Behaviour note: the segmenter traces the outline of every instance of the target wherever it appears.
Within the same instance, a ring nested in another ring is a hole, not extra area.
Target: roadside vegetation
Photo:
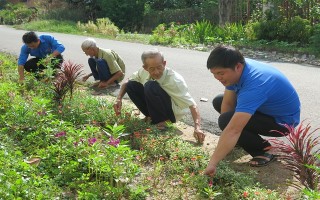
[[[311,132],[309,126],[300,126],[298,130],[292,130],[289,139],[290,146],[274,141],[286,156],[282,158],[299,182],[296,186],[301,192],[295,197],[287,196],[258,183],[254,172],[242,173],[234,169],[228,161],[220,163],[218,172],[213,179],[201,174],[208,162],[208,154],[198,146],[183,140],[177,135],[175,125],[164,133],[145,123],[132,113],[132,108],[128,106],[121,116],[115,117],[112,107],[114,97],[100,98],[91,96],[85,86],[75,81],[82,73],[82,66],[71,61],[64,64],[63,69],[56,78],[50,76],[50,70],[44,72],[42,81],[36,81],[29,73],[24,84],[20,85],[17,80],[15,57],[4,53],[0,53],[0,162],[1,166],[0,175],[0,199],[130,199],[134,200],[150,198],[155,199],[286,199],[319,199],[319,152],[313,149],[319,142],[318,136],[312,139],[307,135],[319,132]],[[270,11],[262,12],[260,1],[250,4],[250,17],[244,21],[231,20],[221,24],[214,20],[205,8],[216,8],[218,0],[192,1],[192,5],[178,4],[183,1],[169,1],[170,5],[159,4],[160,1],[120,1],[104,1],[39,1],[35,9],[28,8],[23,4],[0,4],[1,23],[28,30],[58,32],[152,44],[189,48],[212,46],[223,43],[252,49],[320,55],[320,27],[317,23],[319,14],[317,9],[313,9],[308,16],[304,14],[309,7],[299,1],[286,1],[290,7],[286,7],[279,1],[271,1],[275,4]],[[86,2],[99,2],[94,6],[102,6],[99,12]],[[185,20],[191,16],[190,12],[195,13],[199,12],[201,17]],[[118,10],[112,6],[119,4],[123,6]],[[300,12],[289,12],[291,7]],[[168,10],[169,6],[176,10]],[[109,13],[108,17],[101,13]],[[312,8],[317,8],[315,3]]]
[[[82,85],[75,81],[82,71],[82,66],[71,62],[63,62],[63,69],[56,78],[51,77],[52,70],[43,72],[41,81],[36,81],[30,74],[26,76],[26,82],[22,85],[17,83],[16,65],[14,57],[7,54],[1,53],[0,72],[1,115],[0,124],[0,161],[1,165],[0,182],[0,197],[6,199],[145,199],[149,196],[154,199],[257,199],[286,199],[275,191],[266,188],[255,181],[255,174],[246,174],[233,170],[227,162],[222,162],[218,174],[212,179],[201,174],[208,162],[208,156],[201,147],[182,140],[176,133],[174,125],[166,132],[161,132],[151,125],[145,123],[132,113],[132,108],[128,106],[121,116],[116,117],[112,108],[113,97],[99,98],[89,95],[89,91]]]
[[[319,56],[320,27],[317,23],[320,19],[320,4],[313,0],[305,2],[294,0],[284,2],[273,0],[266,2],[259,0],[240,0],[235,3],[228,0],[231,4],[225,8],[220,4],[225,1],[211,0],[199,0],[191,3],[184,0],[169,1],[165,3],[158,1],[137,1],[133,2],[111,1],[68,1],[60,0],[55,2],[47,1],[35,3],[35,7],[29,8],[22,4],[0,4],[0,15],[2,24],[14,25],[18,28],[29,30],[59,32],[84,35],[144,43],[149,44],[201,49],[196,47],[207,46],[211,47],[221,43],[233,45],[240,48],[247,48],[257,50],[274,51],[292,54],[296,53]],[[226,15],[230,15],[227,20],[220,16],[218,8],[225,9]],[[134,13],[134,15],[127,15],[123,13]],[[232,9],[231,14],[228,9]]]

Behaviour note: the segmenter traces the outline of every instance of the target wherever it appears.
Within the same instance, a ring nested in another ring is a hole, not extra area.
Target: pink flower
[[[120,141],[119,139],[115,139],[111,136],[109,139],[109,141],[110,142],[106,143],[112,146],[117,147],[119,145]]]
[[[208,185],[210,186],[208,187],[212,187],[213,185],[213,180],[210,180]]]
[[[98,140],[95,138],[89,138],[88,141],[89,145],[91,146]]]
[[[66,136],[66,132],[65,131],[61,131],[63,132],[60,132],[54,135],[57,139],[58,138],[61,137]]]

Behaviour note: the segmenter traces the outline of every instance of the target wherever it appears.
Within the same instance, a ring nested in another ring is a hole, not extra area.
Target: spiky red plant
[[[320,128],[310,131],[311,126],[308,124],[304,127],[303,123],[302,123],[296,127],[285,125],[288,130],[287,134],[279,132],[284,135],[284,140],[276,138],[269,140],[277,150],[279,150],[281,154],[278,159],[285,161],[284,163],[287,168],[294,173],[294,177],[298,179],[302,185],[309,189],[318,190],[318,186],[320,178],[319,174],[315,168],[310,168],[309,166],[319,166],[317,155],[320,151],[319,146],[316,146],[320,143],[319,139],[320,135],[314,135]],[[299,189],[302,189],[300,185],[293,183],[291,184]]]
[[[61,105],[63,100],[64,100],[66,94],[68,90],[67,85],[68,84],[64,74],[62,73],[58,73],[58,76],[57,74],[56,78],[53,83],[53,87],[52,89],[54,92],[54,100],[59,104],[57,105]]]
[[[76,64],[71,61],[64,61],[62,64],[61,70],[62,72],[65,76],[70,92],[70,100],[73,96],[73,94],[75,83],[75,81],[82,75],[83,69],[82,71],[83,65],[79,64]]]

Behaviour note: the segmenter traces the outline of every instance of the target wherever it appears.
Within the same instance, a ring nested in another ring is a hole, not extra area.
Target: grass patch
[[[79,34],[79,29],[78,31],[76,23],[70,21],[66,21],[48,20],[38,20],[19,25],[15,25],[14,27],[16,28],[28,30],[44,31],[49,32],[67,33],[72,34]]]

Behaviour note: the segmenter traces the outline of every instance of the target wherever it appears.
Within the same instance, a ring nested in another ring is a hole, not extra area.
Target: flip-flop
[[[271,163],[271,162],[276,160],[276,156],[272,154],[266,153],[262,154],[264,155],[256,156],[249,161],[249,163],[249,165],[253,167],[259,167],[266,166]],[[254,164],[250,163],[251,162],[256,162],[256,164]]]

